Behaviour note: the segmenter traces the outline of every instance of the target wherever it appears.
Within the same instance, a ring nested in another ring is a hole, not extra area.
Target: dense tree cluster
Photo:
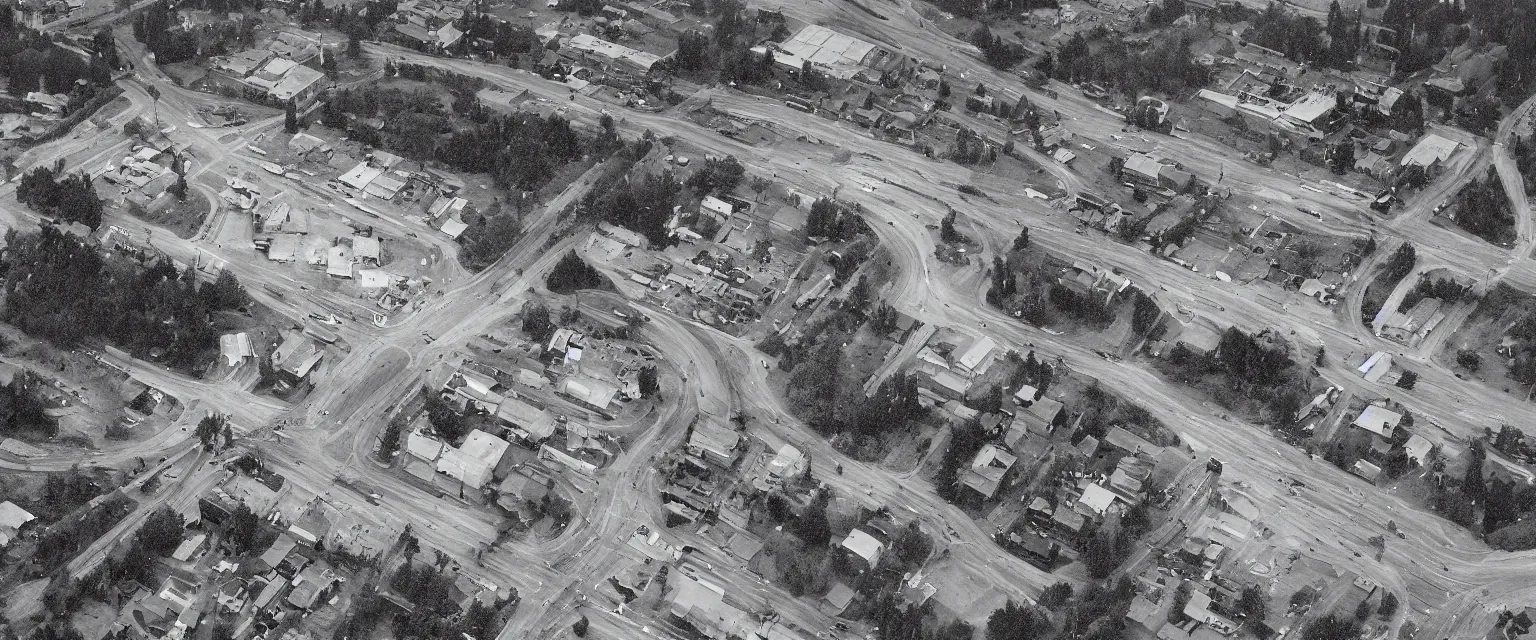
[[[17,186],[16,195],[18,200],[46,216],[52,217],[66,223],[80,223],[94,230],[101,225],[103,209],[102,202],[97,196],[89,176],[82,172],[71,175],[62,172],[62,159],[53,167],[39,166],[24,174]]]
[[[940,461],[940,467],[935,479],[937,494],[951,502],[959,502],[966,498],[968,494],[961,483],[963,473],[969,466],[979,450],[986,444],[987,436],[977,420],[971,420],[952,428],[948,445]]]
[[[48,406],[40,392],[48,383],[27,369],[15,374],[10,382],[0,386],[0,436],[26,436],[30,438],[43,438],[55,436],[59,427],[56,419],[46,413]]]
[[[155,357],[180,370],[195,370],[211,361],[217,351],[218,334],[213,325],[213,313],[238,308],[247,296],[234,275],[225,271],[214,283],[201,283],[192,268],[180,272],[168,258],[144,266],[118,256],[104,257],[94,246],[49,225],[37,232],[19,236],[13,230],[7,237],[8,250],[1,265],[8,299],[2,317],[25,331],[69,349],[96,337],[117,345],[140,357]]]
[[[554,293],[569,294],[582,289],[593,289],[602,288],[607,282],[606,278],[583,260],[572,250],[563,255],[550,272],[546,280],[546,287]]]
[[[140,42],[155,56],[156,63],[162,65],[185,61],[191,59],[198,54],[198,39],[193,33],[181,28],[176,9],[167,4],[156,3],[150,6],[135,16],[133,24],[133,36]]]
[[[544,343],[553,333],[555,329],[549,308],[542,304],[531,302],[525,306],[522,319],[522,329],[528,335],[529,339],[536,343]]]
[[[46,36],[19,23],[11,6],[0,7],[0,74],[9,77],[8,91],[15,96],[22,96],[35,91],[67,94],[70,98],[64,112],[70,113],[99,87],[111,84],[110,73],[118,64],[115,48],[101,44],[111,42],[110,31],[103,42],[101,30],[93,40],[97,53],[92,55],[89,62],[54,43]],[[75,87],[76,80],[87,79],[92,82],[86,87]]]
[[[938,0],[932,3],[938,9],[962,16],[975,18],[991,14],[1015,14],[1036,9],[1054,9],[1059,6],[1056,0]]]
[[[1365,32],[1362,25],[1362,12],[1358,10],[1346,11],[1336,0],[1330,5],[1325,22],[1320,23],[1317,19],[1292,12],[1282,3],[1271,3],[1253,19],[1253,28],[1246,32],[1245,38],[1254,43],[1280,52],[1292,60],[1347,70],[1353,69],[1355,60],[1365,42]]]
[[[1409,310],[1423,299],[1432,298],[1441,300],[1443,305],[1448,306],[1460,301],[1463,297],[1471,293],[1471,287],[1458,282],[1452,278],[1432,278],[1427,274],[1423,274],[1414,287],[1406,294],[1401,303],[1399,310],[1405,312]]]
[[[772,11],[760,10],[749,12],[739,0],[716,0],[708,3],[695,3],[696,8],[708,7],[705,11],[716,19],[712,30],[707,33],[695,29],[679,34],[675,59],[677,69],[693,75],[716,78],[722,82],[733,82],[741,84],[760,84],[773,78],[773,55],[759,56],[749,49],[765,39],[781,40],[789,34],[782,15]]]
[[[1503,245],[1512,244],[1516,236],[1514,214],[1500,178],[1493,167],[1489,167],[1484,179],[1470,182],[1456,195],[1454,207],[1457,225],[1471,233],[1492,243]]]
[[[745,169],[733,155],[723,158],[710,157],[690,176],[686,183],[699,196],[729,194],[739,185],[745,174]]]
[[[456,443],[468,433],[469,427],[463,415],[459,413],[438,393],[429,387],[423,386],[422,391],[424,399],[424,407],[430,424],[434,430],[445,442]]]
[[[986,24],[979,25],[968,37],[969,42],[977,47],[982,53],[985,60],[990,64],[1001,69],[1008,69],[1022,61],[1026,54],[1022,45],[1008,42],[1002,38],[992,33]]]
[[[94,541],[104,535],[137,505],[125,497],[115,500],[108,500],[95,508],[80,511],[54,524],[39,536],[32,561],[41,572],[47,573],[62,566],[78,554]]]
[[[1252,409],[1282,424],[1289,424],[1310,395],[1310,377],[1293,359],[1288,345],[1270,332],[1258,335],[1252,335],[1232,326],[1224,332],[1216,350],[1204,355],[1199,354],[1180,343],[1173,348],[1163,368],[1165,372],[1191,384],[1207,383],[1217,395],[1216,400],[1225,406],[1238,407],[1247,402],[1254,403]]]
[[[673,207],[682,192],[682,184],[670,169],[657,174],[649,174],[625,180],[623,174],[614,180],[596,186],[583,197],[583,202],[591,213],[601,220],[636,231],[646,237],[652,248],[663,248],[677,243],[665,225],[672,214]]]
[[[846,241],[869,230],[861,215],[851,213],[834,201],[822,197],[814,202],[806,219],[805,231],[808,238],[824,238],[836,241]]]
[[[475,599],[466,610],[461,610],[454,597],[454,577],[434,566],[406,563],[399,568],[390,580],[390,588],[416,606],[410,614],[397,614],[389,618],[396,636],[403,638],[453,638],[464,637],[483,638],[495,634],[493,626],[501,600],[494,606],[488,606]],[[373,609],[370,622],[375,623],[386,616],[380,615],[390,607],[386,603],[369,606],[365,604],[365,609]]]
[[[1211,81],[1210,70],[1195,62],[1191,50],[1192,41],[1187,38],[1168,38],[1143,51],[1134,51],[1120,38],[1101,27],[1092,30],[1094,45],[1080,32],[1076,33],[1055,52],[1042,58],[1038,65],[1040,71],[1065,82],[1096,82],[1117,88],[1124,94],[1132,97],[1151,92],[1178,95],[1203,87]]]

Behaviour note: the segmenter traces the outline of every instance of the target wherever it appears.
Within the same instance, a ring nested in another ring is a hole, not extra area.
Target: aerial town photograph
[[[1536,0],[0,0],[0,640],[1536,640]]]

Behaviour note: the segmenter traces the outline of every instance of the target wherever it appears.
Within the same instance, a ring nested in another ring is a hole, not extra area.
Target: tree
[[[1413,389],[1418,379],[1418,375],[1414,372],[1410,371],[1404,371],[1403,373],[1395,384],[1397,387],[1409,390]]]
[[[1248,619],[1256,623],[1263,623],[1266,613],[1266,600],[1262,589],[1257,585],[1250,585],[1243,590],[1236,608]]]
[[[1324,345],[1319,347],[1314,360],[1314,365],[1321,368],[1327,366],[1326,353]]]
[[[582,616],[577,622],[572,625],[572,633],[579,638],[585,638],[588,631],[589,625],[588,617]]]
[[[1355,621],[1330,614],[1314,620],[1307,625],[1302,635],[1302,640],[1358,640],[1360,632],[1359,626]]]
[[[459,413],[435,391],[423,385],[422,392],[425,398],[425,408],[429,422],[437,434],[447,442],[456,442],[467,433],[468,427],[463,416]]]
[[[1473,373],[1477,372],[1481,364],[1481,356],[1476,351],[1468,349],[1462,349],[1457,352],[1456,360],[1458,365]]]
[[[224,542],[230,546],[233,556],[248,553],[254,550],[258,541],[257,536],[261,526],[261,518],[254,513],[247,505],[242,502],[237,506],[224,526]]]
[[[284,130],[290,134],[296,134],[299,130],[299,126],[297,117],[296,104],[291,100],[286,104],[285,111]]]
[[[1071,600],[1074,591],[1070,583],[1059,582],[1046,587],[1039,596],[1037,603],[1040,606],[1053,611],[1059,609]]]
[[[1146,336],[1151,332],[1162,313],[1158,305],[1151,297],[1139,292],[1135,297],[1132,320],[1133,332],[1140,336]]]
[[[745,169],[733,155],[722,158],[710,158],[689,177],[686,184],[700,195],[728,194],[738,186],[745,174]]]
[[[956,230],[955,224],[957,213],[955,210],[951,209],[945,217],[941,220],[940,231],[940,239],[945,242],[963,242],[966,238]]]
[[[1027,226],[1022,228],[1020,234],[1014,241],[1012,245],[1012,251],[1022,251],[1028,248],[1030,243],[1030,231]]]
[[[985,631],[986,640],[1029,640],[1046,636],[1052,628],[1049,618],[1037,608],[1026,604],[1019,604],[1010,599],[1003,606],[989,615]]]
[[[216,444],[216,439],[222,434],[227,418],[223,414],[210,413],[199,422],[196,428],[196,435],[203,447],[210,448]]]
[[[549,308],[542,304],[530,302],[525,309],[522,320],[522,329],[534,342],[541,343],[545,342],[554,331],[555,327],[552,321]]]
[[[934,544],[932,538],[921,530],[917,521],[913,520],[900,533],[893,546],[896,556],[909,565],[919,565],[931,554]]]
[[[1354,615],[1357,620],[1363,621],[1370,616],[1372,610],[1368,598],[1367,600],[1363,600],[1358,604]]]
[[[386,427],[380,438],[380,443],[377,455],[378,459],[383,462],[389,462],[401,446],[403,429],[405,420],[403,415],[397,415]]]
[[[185,526],[183,516],[167,507],[160,507],[147,518],[137,534],[136,538],[144,547],[147,552],[154,556],[164,557],[172,553],[181,542]]]
[[[582,260],[572,249],[564,255],[556,264],[546,279],[546,285],[550,291],[562,294],[569,294],[582,289],[593,289],[601,287],[606,281],[602,274]]]
[[[1483,498],[1486,489],[1483,477],[1483,465],[1485,454],[1483,440],[1474,440],[1468,450],[1469,462],[1463,478],[1462,491],[1471,502],[1477,502]]]
[[[640,368],[637,374],[637,380],[640,393],[643,397],[655,399],[660,399],[660,392],[658,371],[656,365],[647,365]]]
[[[362,54],[360,39],[356,33],[351,33],[348,37],[348,42],[346,50],[346,54],[349,58],[356,59],[360,58]]]
[[[807,546],[818,547],[826,546],[830,542],[831,530],[826,511],[830,501],[829,491],[821,490],[801,517],[794,520],[794,532]]]
[[[1388,591],[1383,596],[1380,605],[1376,611],[1382,617],[1390,619],[1395,613],[1399,605],[1399,601],[1394,592]]]
[[[398,539],[401,549],[401,555],[407,559],[413,558],[420,550],[420,545],[418,539],[411,530],[410,525],[408,524],[401,532]]]
[[[185,175],[178,172],[176,181],[170,189],[173,195],[180,201],[185,201],[188,193],[188,184]]]

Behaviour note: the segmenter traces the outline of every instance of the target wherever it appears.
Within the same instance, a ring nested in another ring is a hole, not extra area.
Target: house
[[[1281,122],[1312,135],[1320,135],[1327,130],[1332,115],[1337,105],[1336,97],[1316,92],[1311,92],[1281,110]]]
[[[593,57],[615,65],[622,69],[642,73],[648,73],[654,65],[661,61],[662,57],[646,52],[638,51],[631,48],[606,41],[585,33],[579,33],[569,39],[558,53],[564,53],[567,49],[580,53],[582,58]]]
[[[1375,483],[1382,470],[1377,466],[1364,460],[1357,460],[1350,470],[1350,472],[1370,482]]]
[[[1063,402],[1043,396],[1022,405],[1022,409],[1015,412],[1015,428],[1019,429],[1018,422],[1022,421],[1022,430],[1042,436],[1049,436],[1054,430],[1056,422],[1061,415],[1064,408]]]
[[[1443,162],[1456,152],[1460,145],[1458,142],[1443,137],[1437,134],[1429,133],[1424,136],[1404,155],[1399,164],[1403,169],[1412,166],[1421,167],[1432,173],[1440,168]]]
[[[382,252],[381,243],[378,238],[359,236],[352,236],[351,240],[354,258],[360,262],[377,266],[381,263]]]
[[[781,484],[786,481],[795,479],[803,475],[809,466],[809,462],[803,452],[791,445],[785,444],[780,447],[767,465],[767,478],[771,484]]]
[[[497,488],[498,497],[497,504],[510,511],[515,513],[520,510],[519,502],[531,502],[538,503],[551,492],[550,481],[540,481],[521,473],[510,473]]]
[[[477,491],[484,487],[491,479],[494,466],[482,459],[456,448],[447,447],[437,462],[436,470],[454,483]]]
[[[700,207],[700,213],[705,214],[722,222],[730,220],[734,210],[733,205],[718,198],[711,196],[705,196],[701,202]]]
[[[271,353],[271,364],[282,375],[284,384],[295,385],[301,383],[321,360],[324,352],[314,340],[297,331],[288,331],[283,342]]]
[[[970,386],[970,381],[961,375],[946,368],[940,369],[925,366],[921,371],[929,375],[918,378],[918,384],[922,390],[927,390],[941,399],[956,400],[962,400]]]
[[[545,440],[552,436],[556,428],[556,420],[549,411],[535,407],[517,398],[506,398],[498,406],[495,413],[496,418],[508,427],[514,434],[527,443],[536,444]]]
[[[1074,510],[1066,508],[1056,508],[1052,514],[1051,521],[1056,531],[1067,537],[1077,536],[1082,534],[1086,525],[1086,518]]]
[[[331,151],[329,145],[322,139],[304,132],[301,132],[294,135],[292,139],[288,142],[288,147],[300,155],[306,155],[317,150],[323,152]]]
[[[364,160],[337,178],[339,182],[351,188],[361,192],[374,180],[383,174],[383,170],[371,166]]]
[[[1118,497],[1113,493],[1099,484],[1088,484],[1085,488],[1076,505],[1079,512],[1096,517],[1102,517]]]
[[[296,107],[301,109],[309,106],[318,97],[322,82],[327,77],[323,73],[302,65],[298,65],[289,70],[277,84],[268,92],[272,99],[281,104],[294,103]]]
[[[757,637],[756,630],[759,624],[754,615],[725,602],[723,588],[706,581],[684,575],[680,575],[670,581],[677,585],[672,594],[670,613],[674,621],[692,628],[701,636],[717,640],[728,638],[748,638]]]
[[[407,452],[412,456],[427,462],[434,462],[442,452],[444,445],[441,441],[426,435],[420,431],[413,431],[407,436],[406,445]]]
[[[1119,426],[1113,426],[1105,435],[1102,442],[1111,448],[1128,455],[1143,453],[1155,454],[1163,449],[1143,438],[1132,433]]]
[[[1159,169],[1157,185],[1162,187],[1167,188],[1179,193],[1187,192],[1194,184],[1194,175],[1190,173],[1171,165],[1164,165]]]
[[[476,429],[468,435],[458,449],[462,452],[486,463],[494,472],[503,466],[509,460],[507,453],[510,443],[503,439],[481,430]]]
[[[1134,154],[1125,160],[1122,169],[1122,177],[1126,180],[1154,187],[1159,186],[1161,173],[1164,165],[1156,159],[1146,154]]]
[[[716,465],[728,468],[735,463],[740,454],[738,448],[741,437],[739,433],[717,420],[705,419],[693,425],[687,444],[688,453]]]
[[[953,360],[951,364],[963,372],[973,375],[982,375],[991,364],[993,353],[996,348],[996,344],[990,336],[980,336],[973,341],[964,351],[959,353]]]
[[[1423,465],[1427,463],[1430,452],[1433,448],[1433,444],[1427,439],[1417,434],[1413,434],[1409,439],[1404,446],[1405,451],[1410,462],[1416,464]]]
[[[1394,431],[1402,419],[1402,415],[1378,405],[1373,404],[1366,407],[1355,420],[1352,425],[1369,431],[1385,439],[1391,440]]]
[[[827,612],[833,615],[839,614],[846,610],[855,595],[855,591],[844,583],[840,581],[835,584],[823,598],[828,605]]]
[[[36,518],[24,509],[10,501],[0,502],[0,548],[8,546],[11,541],[17,538],[22,529]]]
[[[199,533],[181,542],[171,555],[172,559],[181,562],[187,562],[204,548],[207,538],[206,534]]]
[[[353,278],[353,256],[351,247],[343,245],[335,245],[326,250],[326,274],[333,277]]]
[[[292,590],[288,593],[287,603],[301,610],[313,610],[323,597],[331,591],[332,586],[336,584],[336,577],[329,565],[322,561],[318,561],[302,569],[292,582]]]
[[[242,332],[234,334],[227,334],[220,336],[220,355],[225,359],[227,366],[233,367],[243,362],[245,358],[254,357],[255,354],[247,332]]]
[[[494,111],[506,115],[520,112],[522,103],[529,98],[528,90],[524,90],[513,93],[490,88],[483,88],[476,93],[476,97],[481,104]]]
[[[875,568],[885,548],[885,544],[870,534],[858,528],[854,528],[840,544],[843,549],[864,560],[869,568]]]
[[[607,411],[618,392],[618,387],[608,382],[599,380],[588,376],[577,374],[562,379],[556,386],[556,392],[582,405],[601,411]]]
[[[974,459],[963,481],[964,485],[979,493],[985,499],[991,499],[1015,462],[1017,457],[990,443],[983,446]]]

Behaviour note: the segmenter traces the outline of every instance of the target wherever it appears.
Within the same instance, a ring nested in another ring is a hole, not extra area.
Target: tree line
[[[1168,38],[1143,51],[1133,51],[1122,39],[1100,26],[1090,32],[1094,44],[1080,32],[1075,33],[1053,53],[1045,54],[1036,65],[1041,72],[1065,82],[1095,82],[1119,89],[1125,95],[1135,97],[1154,91],[1172,95],[1181,95],[1206,86],[1212,79],[1210,70],[1194,61],[1191,51],[1192,42],[1188,37]]]
[[[16,199],[42,214],[65,222],[82,224],[94,230],[101,226],[103,211],[103,205],[96,193],[90,177],[83,172],[68,175],[63,172],[63,158],[52,167],[39,166],[23,174],[16,190]]]
[[[194,371],[211,362],[218,350],[218,335],[214,323],[214,313],[242,308],[249,298],[234,275],[224,270],[213,283],[200,282],[192,268],[180,271],[167,257],[142,265],[120,256],[104,256],[95,246],[47,224],[40,231],[23,235],[12,231],[7,234],[7,251],[1,264],[8,303],[0,317],[31,334],[67,349],[95,339],[120,346],[137,357],[152,357],[180,370]]]

